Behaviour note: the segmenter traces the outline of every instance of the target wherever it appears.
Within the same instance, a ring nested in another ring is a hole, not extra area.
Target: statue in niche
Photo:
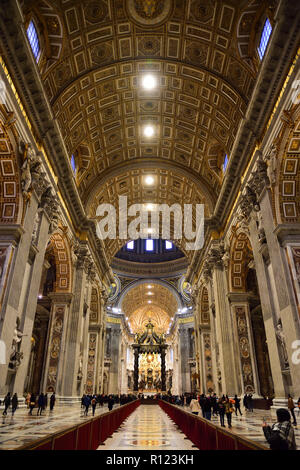
[[[79,359],[79,363],[77,376],[77,380],[80,381],[82,380],[83,374],[82,370],[83,368],[83,359],[82,352],[80,352]]]
[[[22,359],[23,359],[23,354],[20,350],[22,338],[23,336],[27,336],[22,333],[19,327],[20,327],[20,321],[19,317],[17,317],[16,322],[16,326],[14,332],[12,344],[12,351],[10,356],[9,369],[16,371],[20,364]]]
[[[269,163],[268,166],[267,172],[270,182],[271,186],[272,185],[276,183],[276,179],[277,159],[277,148],[275,144],[273,144],[271,148],[266,157]]]
[[[283,332],[281,319],[279,319],[279,320],[276,327],[276,336],[279,341],[281,347],[282,355],[284,363],[284,367],[287,368],[289,367],[288,356],[286,345],[285,336]]]
[[[259,211],[257,212],[258,222],[258,236],[260,244],[262,244],[266,243],[266,238],[265,231],[263,227],[263,220],[262,216],[261,211]]]

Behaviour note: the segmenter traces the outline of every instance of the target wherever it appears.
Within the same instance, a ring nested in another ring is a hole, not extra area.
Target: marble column
[[[120,363],[120,343],[121,335],[120,324],[112,324],[111,339],[111,359],[109,379],[109,394],[119,394],[119,385]]]
[[[140,348],[136,347],[134,349],[134,388],[134,392],[138,392],[138,387],[139,369],[139,349]]]
[[[46,357],[44,368],[43,389],[46,393],[50,393],[54,391],[59,397],[62,393],[62,380],[64,373],[64,348],[69,314],[72,297],[72,293],[65,293],[55,292],[47,294],[51,299],[51,307],[49,324],[48,329],[48,335]]]
[[[272,207],[272,199],[270,191],[266,189],[262,193],[259,201],[261,213],[268,249],[272,274],[275,290],[274,294],[277,298],[277,302],[279,310],[278,314],[281,320],[283,333],[287,352],[290,375],[292,383],[290,389],[293,394],[297,394],[300,389],[300,369],[298,364],[293,361],[293,357],[294,350],[292,346],[295,341],[300,340],[300,333],[299,312],[296,303],[293,288],[291,276],[288,265],[286,252],[284,248],[280,243],[276,232],[281,227],[274,227]],[[281,244],[284,240],[284,236],[281,240]],[[275,326],[277,329],[277,321]]]
[[[165,392],[166,390],[166,352],[165,348],[162,348],[161,351],[161,376],[162,392]]]
[[[22,339],[21,350],[23,354],[23,359],[18,369],[15,377],[14,388],[15,392],[19,395],[23,394],[24,388],[24,384],[26,379],[31,348],[31,339],[35,317],[38,297],[47,242],[50,236],[49,231],[50,218],[43,209],[39,213],[40,220],[39,225],[39,231],[36,243],[31,245],[29,256],[31,260],[29,283],[26,290],[23,306],[22,305],[21,320],[20,327],[23,332],[24,336]]]
[[[179,329],[180,345],[180,350],[181,372],[180,374],[182,386],[182,393],[191,392],[190,370],[189,361],[189,335],[188,328],[183,325],[181,325]]]
[[[211,265],[212,277],[212,287],[214,292],[216,327],[216,339],[218,347],[221,378],[221,383],[222,393],[230,395],[234,395],[236,393],[238,385],[237,374],[235,364],[235,359],[233,347],[233,328],[229,305],[227,297],[227,286],[226,273],[224,272],[222,258],[223,253],[219,243],[213,243],[208,258]]]
[[[234,344],[238,345],[239,371],[239,381],[237,391],[237,395],[252,394],[254,398],[261,397],[260,391],[258,374],[256,358],[251,320],[247,293],[229,293],[228,297],[230,301],[230,305],[234,322]]]
[[[22,358],[18,366],[13,370],[9,370],[8,366],[10,361],[10,356],[12,352],[13,337],[16,331],[17,317],[20,321],[18,329],[22,335],[29,335],[30,327],[24,334],[24,327],[26,315],[26,310],[24,310],[24,306],[27,301],[30,303],[31,315],[37,298],[37,291],[32,299],[27,299],[29,286],[31,282],[35,283],[38,281],[32,278],[32,269],[39,271],[39,262],[45,249],[42,245],[42,240],[49,227],[44,219],[42,228],[38,228],[41,232],[39,248],[32,248],[36,220],[39,206],[46,209],[48,205],[44,200],[41,206],[41,200],[46,189],[52,191],[48,182],[47,182],[45,173],[39,172],[33,180],[33,187],[30,202],[27,203],[22,227],[17,225],[11,226],[9,225],[0,227],[0,245],[4,244],[9,248],[10,256],[9,264],[7,268],[7,280],[4,293],[1,300],[2,301],[0,322],[0,340],[4,342],[6,346],[6,364],[0,365],[0,396],[6,393],[10,387],[14,387],[16,369],[22,364]],[[26,350],[26,336],[22,336],[22,340],[18,347],[21,349],[23,344]],[[18,393],[23,393],[22,386],[22,379],[17,383]],[[22,366],[22,371],[23,379],[25,380],[26,371]],[[53,197],[48,190],[51,206]],[[36,254],[38,261],[32,266]]]
[[[81,389],[78,388],[78,374],[80,371],[80,344],[83,334],[85,322],[86,308],[87,306],[85,293],[87,280],[87,263],[89,263],[89,259],[87,243],[81,241],[76,249],[77,260],[73,288],[74,295],[70,310],[70,314],[68,320],[66,341],[65,348],[64,375],[62,385],[62,396],[67,400],[76,400],[80,397]]]
[[[267,245],[261,246],[259,241],[256,220],[252,216],[249,221],[250,240],[253,252],[259,291],[261,303],[262,313],[265,328],[267,343],[274,386],[275,397],[277,397],[284,400],[285,394],[286,396],[285,386],[282,374],[281,365],[276,335],[276,314],[275,310],[274,299],[271,293],[270,281],[266,263],[266,255],[268,259]]]

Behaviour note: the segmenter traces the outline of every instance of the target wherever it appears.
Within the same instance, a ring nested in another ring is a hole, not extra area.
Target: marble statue
[[[281,346],[282,354],[284,362],[285,367],[287,367],[289,366],[287,349],[286,346],[285,336],[283,332],[281,320],[279,318],[279,320],[276,327],[276,336]]]

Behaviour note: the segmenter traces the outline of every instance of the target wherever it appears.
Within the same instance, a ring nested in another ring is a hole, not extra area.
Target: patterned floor
[[[192,446],[192,442],[186,439],[183,433],[179,432],[178,429],[166,414],[157,406],[141,405],[123,424],[113,436],[106,441],[104,446],[100,446],[97,450],[171,450],[198,450]],[[269,445],[265,440],[261,425],[264,417],[269,425],[277,421],[271,415],[270,411],[255,410],[252,412],[248,412],[242,409],[243,416],[233,414],[231,432],[267,446]],[[298,426],[294,426],[297,447],[300,451],[300,418],[296,415],[299,423]],[[219,417],[212,415],[212,423],[220,425]],[[184,410],[190,412],[189,407],[185,407]],[[225,421],[226,429],[228,429],[225,416]]]
[[[37,416],[37,408],[33,409],[33,416],[28,415],[28,409],[24,407],[17,410],[13,417],[10,408],[8,412],[7,416],[3,416],[3,406],[1,406],[0,417],[0,450],[14,449],[33,441],[47,436],[82,422],[92,417],[92,413],[91,406],[87,417],[85,417],[79,403],[69,405],[61,405],[57,404],[52,412],[49,411],[49,406],[42,416]],[[108,411],[107,405],[104,405],[103,408],[96,407],[95,416]],[[118,407],[120,405],[115,405],[114,408]]]
[[[166,414],[158,406],[142,405],[129,417],[112,437],[106,440],[105,445],[99,447],[99,450],[138,450],[142,449],[149,450],[197,450],[187,438],[178,429]],[[33,410],[33,415],[29,417],[27,408],[19,408],[13,418],[10,409],[7,416],[2,415],[3,407],[0,408],[0,450],[15,449],[25,444],[85,421],[91,417],[91,409],[88,417],[85,417],[79,403],[71,405],[57,405],[51,414],[48,408],[42,416],[37,416],[37,409]],[[243,416],[236,417],[233,413],[231,432],[248,438],[254,441],[267,445],[261,427],[263,416],[269,424],[276,422],[269,411],[254,410],[253,414],[242,409]],[[294,427],[296,438],[297,447],[300,451],[300,417],[297,410],[296,415],[298,425]],[[96,416],[107,411],[107,406],[96,409]],[[219,424],[219,417],[212,417],[212,423]],[[189,411],[188,406],[184,410]]]
[[[169,417],[163,412],[159,406],[155,405],[140,405],[127,419],[113,436],[105,441],[104,445],[99,446],[98,450],[171,450],[197,450],[189,440],[185,438],[185,434],[181,433]]]
[[[232,425],[231,432],[237,434],[264,445],[269,446],[265,439],[262,429],[262,424],[263,418],[266,420],[267,424],[271,425],[276,422],[276,418],[273,416],[271,416],[271,411],[259,410],[255,410],[251,412],[246,411],[242,406],[242,416],[238,415],[237,417],[233,412],[232,419]],[[298,415],[298,411],[296,411],[297,426],[293,426],[294,429],[297,447],[300,451],[300,416]],[[220,425],[220,419],[216,416],[212,416],[212,423]],[[228,431],[227,421],[225,415],[225,426]],[[185,411],[189,411],[189,407],[185,407]]]

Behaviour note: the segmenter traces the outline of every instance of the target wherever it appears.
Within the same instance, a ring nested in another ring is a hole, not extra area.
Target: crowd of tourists
[[[228,428],[232,428],[232,414],[242,416],[241,405],[241,399],[236,394],[233,398],[226,395],[217,398],[216,393],[204,395],[188,394],[173,396],[170,394],[164,396],[163,399],[173,404],[180,406],[188,407],[191,413],[197,415],[201,412],[204,419],[211,420],[212,416],[218,416],[220,420],[220,425],[225,428],[225,416]],[[295,406],[293,398],[288,394],[288,409],[281,408],[276,410],[277,418],[277,422],[270,426],[263,420],[262,429],[266,439],[269,444],[271,449],[276,450],[296,450],[295,436],[293,426],[297,425],[295,413],[296,405],[298,408],[298,417],[300,414],[300,396]],[[246,414],[253,412],[254,404],[252,395],[245,394],[242,400]]]
[[[81,401],[81,407],[84,411],[84,415],[87,416],[89,411],[90,405],[92,409],[92,415],[94,416],[97,405],[102,408],[106,404],[110,412],[113,408],[114,404],[118,404],[123,405],[132,401],[137,398],[133,395],[129,394],[127,395],[123,394],[119,395],[103,395],[97,394],[99,395],[93,394],[95,395],[87,394],[83,394]]]
[[[48,405],[48,394],[40,393],[41,394],[28,393],[25,398],[25,404],[29,410],[28,414],[32,416],[33,409],[38,407],[37,415],[42,415],[42,412],[45,411]],[[11,406],[12,416],[13,416],[17,409],[19,405],[19,400],[17,394],[18,393],[14,393],[12,397],[9,391],[3,401],[4,409],[3,416],[7,415],[7,412]],[[50,407],[50,411],[53,411],[54,406],[56,400],[55,393],[52,393],[49,400]],[[1,400],[0,403],[1,406]]]

